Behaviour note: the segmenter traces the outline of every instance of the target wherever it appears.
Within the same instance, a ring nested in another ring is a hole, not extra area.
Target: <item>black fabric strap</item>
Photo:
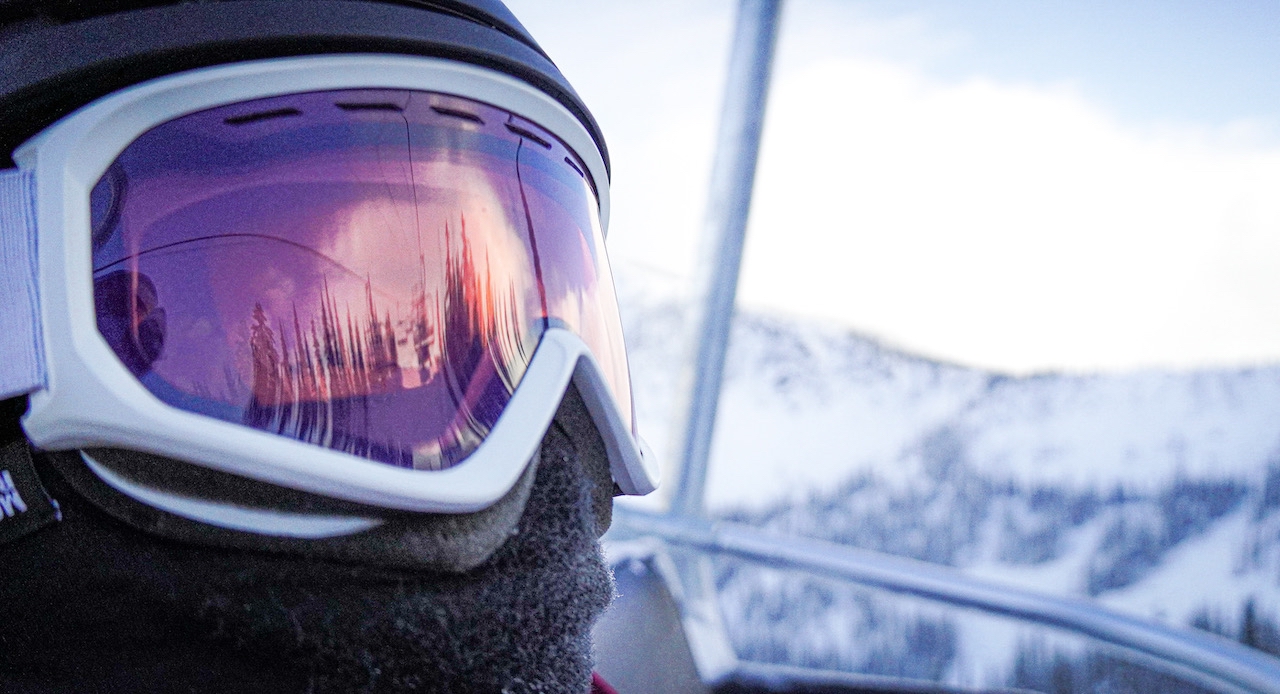
[[[8,543],[62,519],[58,503],[49,497],[34,469],[28,444],[25,440],[13,440],[0,447],[0,544]]]

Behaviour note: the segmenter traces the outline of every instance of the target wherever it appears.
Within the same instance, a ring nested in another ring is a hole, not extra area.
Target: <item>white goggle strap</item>
[[[0,400],[24,394],[44,388],[46,381],[36,277],[37,258],[34,173],[15,169],[0,171]]]

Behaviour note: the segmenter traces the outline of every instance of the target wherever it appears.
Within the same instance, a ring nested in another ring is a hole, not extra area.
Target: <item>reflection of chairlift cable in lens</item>
[[[521,155],[523,148],[523,138],[517,146],[514,164],[517,186],[519,191],[523,211],[527,237],[532,257],[532,264],[539,294],[542,320],[544,330],[548,325],[549,312],[545,286],[534,227],[521,170]],[[509,123],[507,127],[513,132],[517,132]]]
[[[364,277],[361,273],[319,250],[289,239],[266,234],[244,233],[224,233],[204,236],[176,241],[141,250],[109,263],[93,268],[95,275],[133,259],[180,247],[224,240],[240,240],[245,239],[269,241],[289,245],[310,254],[321,258],[334,267],[357,279]]]

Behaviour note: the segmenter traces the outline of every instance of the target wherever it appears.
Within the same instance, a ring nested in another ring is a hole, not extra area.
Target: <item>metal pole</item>
[[[622,538],[629,534],[657,537],[677,549],[681,548],[736,557],[771,567],[797,570],[1010,617],[1091,637],[1125,650],[1138,661],[1200,685],[1211,691],[1280,694],[1280,660],[1213,634],[1128,616],[1093,600],[1051,595],[971,576],[954,568],[808,538],[775,536],[748,526],[723,522],[712,525],[703,520],[649,514],[620,508],[613,521]]]
[[[718,404],[757,161],[780,10],[782,0],[740,0],[706,214],[707,243],[702,257],[697,289],[694,320],[696,347],[685,382],[688,386],[678,426],[684,426],[678,457],[681,463],[678,485],[672,498],[671,513],[698,517],[702,513],[707,464]]]

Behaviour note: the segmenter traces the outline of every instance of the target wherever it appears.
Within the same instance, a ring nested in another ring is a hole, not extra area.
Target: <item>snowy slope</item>
[[[710,469],[709,502],[714,507],[760,505],[826,488],[863,472],[896,479],[921,473],[920,442],[941,432],[955,439],[967,464],[978,473],[1028,484],[1062,484],[1072,488],[1153,490],[1175,476],[1260,481],[1269,460],[1280,452],[1280,366],[1178,373],[1158,371],[1096,375],[1047,374],[1018,378],[936,362],[899,352],[871,339],[834,327],[741,311],[735,322]],[[670,456],[673,397],[680,379],[686,310],[671,294],[655,300],[634,278],[619,283],[641,430],[655,450]]]
[[[949,564],[992,579],[1050,592],[1091,596],[1119,609],[1181,625],[1195,623],[1235,637],[1244,625],[1246,608],[1271,634],[1280,611],[1280,366],[1196,371],[1011,377],[912,356],[841,328],[743,311],[735,322],[708,483],[708,504],[723,516],[769,528]],[[1000,644],[999,654],[1017,652],[1023,664],[1037,662],[1017,629],[979,618],[940,615],[935,608],[877,599],[805,577],[728,565],[721,572],[722,606],[739,652],[754,658],[882,672],[900,656],[920,665],[920,675],[971,683],[1015,670],[1014,663],[975,654],[973,643]],[[657,451],[669,451],[673,405],[687,314],[672,291],[663,296],[623,280],[621,290],[641,431]],[[1079,667],[1106,670],[1095,658]]]

